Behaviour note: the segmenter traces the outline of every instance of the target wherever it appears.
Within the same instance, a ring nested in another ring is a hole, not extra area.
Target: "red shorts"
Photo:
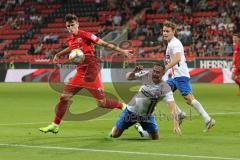
[[[74,95],[79,91],[84,88],[90,92],[95,99],[100,100],[104,99],[105,95],[104,93],[104,89],[101,80],[101,74],[95,69],[96,70],[91,70],[88,72],[83,72],[78,70],[76,74],[73,77],[67,84],[64,88],[64,93],[66,94],[70,94]]]
[[[93,97],[97,100],[103,100],[105,98],[105,94],[103,88],[84,88],[85,89],[89,92],[92,96]],[[76,94],[82,89],[83,89],[83,87],[76,86],[74,85],[68,84],[64,86],[63,94],[66,94],[72,96]],[[84,94],[80,93],[82,95],[88,96],[87,92],[86,94],[84,93],[82,93]]]

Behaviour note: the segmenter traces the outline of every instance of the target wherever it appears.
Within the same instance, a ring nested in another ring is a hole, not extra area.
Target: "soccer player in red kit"
[[[127,56],[132,55],[132,50],[124,50],[120,48],[106,42],[97,37],[93,34],[79,29],[78,17],[73,14],[66,14],[65,19],[66,27],[70,34],[67,41],[69,47],[61,51],[55,55],[54,60],[55,64],[59,58],[68,54],[74,49],[81,49],[85,56],[84,62],[77,66],[77,72],[71,80],[64,87],[62,95],[60,97],[56,112],[55,117],[52,123],[46,127],[39,128],[39,130],[46,133],[47,132],[57,133],[59,129],[59,125],[68,107],[71,98],[79,91],[84,88],[88,90],[97,101],[98,106],[100,107],[112,109],[115,108],[122,109],[124,104],[112,99],[107,99],[105,96],[103,86],[101,80],[100,69],[97,58],[94,55],[94,51],[93,44],[97,44],[111,49],[119,52]]]
[[[237,34],[233,34],[233,60],[232,64],[233,62],[232,69],[232,78],[239,87],[239,89],[237,93],[237,96],[240,96],[240,40],[239,33],[235,33]]]

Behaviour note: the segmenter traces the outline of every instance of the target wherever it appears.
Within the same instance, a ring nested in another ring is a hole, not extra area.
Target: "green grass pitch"
[[[167,118],[169,112],[165,104],[159,102],[156,112],[161,140],[157,141],[153,141],[140,138],[134,128],[130,128],[118,139],[107,139],[106,137],[113,126],[121,111],[114,110],[101,117],[89,121],[71,122],[62,122],[59,134],[45,134],[38,131],[38,128],[46,125],[52,121],[54,112],[54,108],[58,100],[59,94],[51,89],[47,83],[23,83],[19,84],[13,83],[0,83],[0,160],[21,160],[25,159],[38,160],[46,159],[50,160],[89,160],[101,159],[112,160],[125,159],[129,160],[136,159],[149,159],[153,160],[162,159],[171,160],[179,159],[183,160],[194,159],[220,159],[233,160],[240,159],[240,97],[234,96],[238,88],[232,84],[193,84],[193,89],[195,96],[203,105],[216,121],[216,125],[209,133],[203,133],[204,125],[201,117],[197,115],[196,111],[192,109],[190,114],[190,108],[179,95],[176,91],[175,98],[178,105],[187,113],[188,117],[182,124],[182,136],[178,136],[172,133],[172,121]],[[74,102],[71,107],[71,112],[76,113],[85,112],[93,108],[96,104],[93,99],[76,96],[73,100]],[[111,84],[105,84],[105,90],[112,93],[116,94]],[[120,84],[127,88],[129,85]],[[132,96],[125,92],[126,96]]]

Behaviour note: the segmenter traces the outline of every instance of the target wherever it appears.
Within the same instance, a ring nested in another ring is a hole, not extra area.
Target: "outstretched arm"
[[[133,54],[133,50],[125,50],[118,47],[114,45],[104,41],[101,39],[100,39],[95,43],[97,44],[107,48],[109,48],[113,50],[117,51],[125,55],[126,56],[132,56]]]
[[[181,135],[181,130],[179,126],[178,116],[176,112],[176,105],[175,101],[171,101],[167,102],[167,103],[170,109],[171,114],[172,114],[174,126],[174,132],[179,135]]]
[[[128,72],[126,75],[126,79],[129,80],[136,80],[138,78],[135,74],[138,72],[142,71],[143,70],[143,66],[136,66],[134,70],[132,72]]]

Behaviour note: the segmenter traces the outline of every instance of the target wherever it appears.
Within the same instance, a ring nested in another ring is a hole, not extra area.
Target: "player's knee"
[[[150,137],[152,138],[150,139],[155,140],[159,140],[159,135],[155,135]]]
[[[104,108],[106,103],[105,104],[105,100],[98,100],[97,103],[98,107],[100,107]]]
[[[184,97],[184,99],[185,99],[187,104],[190,105],[191,105],[192,101],[189,97]]]
[[[112,135],[113,138],[119,138],[121,135],[119,133],[115,132],[113,132]]]
[[[123,132],[116,128],[113,128],[112,132],[112,136],[113,138],[117,138],[121,136],[122,133]]]
[[[59,100],[62,101],[69,101],[71,98],[71,96],[65,95],[61,95]]]
[[[120,132],[116,132],[113,137],[114,138],[118,138],[123,134]]]
[[[193,104],[192,103],[192,100],[188,100],[185,102],[189,105]]]
[[[184,100],[185,99],[187,104],[190,105],[192,105],[192,101],[194,100],[194,96],[190,94],[186,95],[188,96],[184,96]]]

